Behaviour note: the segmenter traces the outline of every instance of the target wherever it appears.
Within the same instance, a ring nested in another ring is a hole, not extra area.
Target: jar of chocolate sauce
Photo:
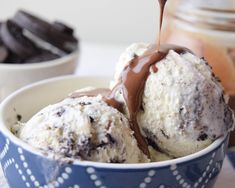
[[[175,4],[169,5],[170,9],[168,11],[167,24],[162,33],[162,41],[165,43],[171,43],[179,45],[179,44],[191,49],[195,53],[199,56],[204,57],[212,67],[212,68],[215,73],[221,80],[227,94],[230,95],[230,106],[235,110],[235,0],[180,0],[171,2]],[[233,132],[230,140],[230,144],[235,145],[235,132]]]

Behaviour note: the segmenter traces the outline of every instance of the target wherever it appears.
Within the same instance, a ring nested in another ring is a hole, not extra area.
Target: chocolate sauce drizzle
[[[146,140],[141,133],[140,128],[137,121],[137,114],[140,110],[142,103],[142,99],[146,81],[150,73],[150,67],[156,73],[158,70],[155,64],[165,58],[170,50],[173,50],[178,53],[184,53],[188,51],[188,49],[176,46],[168,45],[160,45],[160,37],[159,35],[158,43],[152,48],[147,51],[144,55],[140,56],[135,56],[124,69],[121,74],[119,78],[119,82],[118,83],[109,94],[104,97],[105,102],[109,105],[115,108],[121,112],[123,112],[123,106],[124,104],[120,102],[115,99],[116,93],[122,91],[128,110],[130,127],[133,131],[139,147],[143,152],[145,154],[150,158],[150,154],[148,149],[148,145]],[[165,4],[168,0],[158,0],[160,5],[160,30],[162,26],[163,16]],[[75,94],[74,97],[82,96],[86,95],[90,96],[94,96],[97,92],[87,92],[85,93]]]
[[[153,49],[153,52],[148,52],[141,56],[140,57],[136,56],[131,60],[120,75],[119,82],[110,93],[109,97],[107,97],[106,102],[110,105],[114,107],[118,107],[120,111],[121,104],[115,98],[115,94],[121,89],[128,109],[129,117],[130,128],[134,131],[134,135],[138,143],[139,148],[143,151],[143,153],[150,157],[150,155],[147,142],[141,133],[140,128],[137,121],[137,114],[141,107],[142,99],[146,81],[150,73],[149,71],[151,66],[155,66],[154,64],[164,58],[167,54],[169,50],[165,51],[160,50],[160,31],[159,33],[158,44],[157,51]],[[160,7],[160,26],[159,30],[161,31],[162,24],[163,18],[164,8],[167,0],[158,0]],[[153,68],[154,72],[157,72],[157,68]]]
[[[122,104],[115,99],[115,94],[121,90],[122,92],[128,109],[129,115],[130,128],[134,131],[134,135],[137,141],[140,148],[145,154],[149,156],[148,144],[145,139],[142,135],[137,120],[137,114],[141,107],[142,102],[142,98],[145,86],[146,81],[150,73],[150,68],[160,61],[165,58],[169,51],[172,50],[180,54],[189,50],[176,46],[163,45],[158,51],[157,46],[144,54],[145,55],[134,57],[136,58],[132,59],[122,72],[120,76],[118,84],[114,88],[106,99],[105,102],[114,107],[119,106],[119,110]],[[156,72],[157,68],[152,71]]]
[[[159,36],[157,45],[147,51],[144,55],[140,56],[135,56],[124,69],[120,75],[118,84],[114,88],[106,99],[106,103],[121,110],[122,103],[118,102],[115,98],[116,93],[121,90],[122,92],[128,109],[129,117],[130,128],[134,131],[134,135],[138,143],[139,148],[149,157],[150,155],[148,148],[148,145],[146,140],[141,133],[140,128],[137,121],[137,115],[140,110],[142,103],[142,99],[146,81],[150,73],[151,66],[155,74],[158,70],[155,64],[165,58],[170,50],[173,50],[179,54],[184,53],[188,51],[188,49],[177,46],[169,45],[160,45],[160,34]],[[161,30],[165,5],[168,0],[158,0],[160,5],[160,30]]]

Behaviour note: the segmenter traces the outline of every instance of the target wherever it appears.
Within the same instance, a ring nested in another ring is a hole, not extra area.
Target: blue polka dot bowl
[[[228,136],[218,139],[208,147],[201,151],[191,155],[177,159],[160,162],[141,164],[109,164],[84,161],[65,164],[59,161],[54,160],[47,156],[42,154],[13,135],[10,130],[12,125],[17,122],[17,118],[22,117],[22,122],[26,121],[34,114],[42,108],[49,104],[57,102],[64,98],[69,93],[79,88],[90,86],[103,87],[108,86],[108,79],[96,77],[61,77],[40,82],[26,87],[14,93],[2,102],[0,109],[0,158],[3,171],[8,183],[11,188],[25,188],[29,187],[34,188],[175,188],[179,187],[194,188],[213,187],[222,165],[228,141]]]

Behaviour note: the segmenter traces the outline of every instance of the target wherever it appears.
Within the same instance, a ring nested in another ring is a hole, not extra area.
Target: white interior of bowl
[[[16,121],[17,114],[20,114],[22,117],[22,122],[26,121],[41,109],[49,104],[55,103],[61,100],[65,97],[70,93],[80,88],[89,86],[102,87],[108,87],[109,83],[109,79],[100,77],[84,77],[66,76],[45,80],[25,87],[15,92],[5,99],[0,106],[0,131],[13,142],[25,149],[35,154],[42,156],[42,153],[22,141],[11,133],[9,129]],[[200,157],[212,151],[218,147],[226,139],[226,135],[218,139],[206,148],[196,153],[183,157],[171,160],[159,162],[136,164],[113,164],[96,162],[84,161],[78,161],[74,162],[74,164],[95,166],[105,168],[134,168],[142,168],[161,167],[184,162]]]

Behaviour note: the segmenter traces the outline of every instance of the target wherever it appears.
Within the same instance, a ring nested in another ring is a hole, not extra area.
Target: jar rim
[[[198,9],[202,9],[213,10],[221,12],[231,12],[235,11],[235,1],[233,0],[186,0],[178,0],[178,5],[182,6],[180,7],[187,6],[187,8],[192,7],[190,8]]]
[[[228,32],[235,32],[235,8],[234,10],[230,9],[226,10],[224,9],[220,9],[204,7],[194,6],[191,4],[179,4],[179,5],[175,12],[170,12],[170,15],[174,17],[175,19],[179,21],[184,22],[184,24],[189,24],[202,29],[219,31]]]

